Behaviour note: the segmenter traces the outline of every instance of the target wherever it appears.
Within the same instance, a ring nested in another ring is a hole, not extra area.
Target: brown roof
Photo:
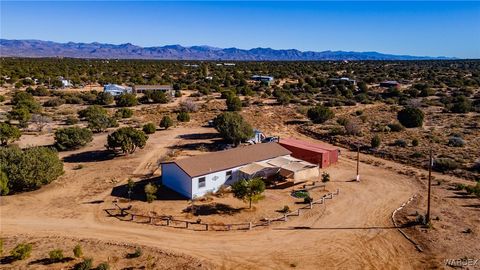
[[[221,151],[211,153],[183,159],[179,160],[173,162],[183,170],[191,177],[195,177],[211,173],[236,167],[285,155],[291,154],[291,152],[277,143],[272,142],[270,143],[265,143],[257,144]]]
[[[172,86],[170,85],[136,85],[133,87],[137,90],[147,90],[164,89],[172,89]]]

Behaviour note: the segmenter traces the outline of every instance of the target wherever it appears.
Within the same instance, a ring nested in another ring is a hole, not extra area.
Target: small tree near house
[[[144,187],[144,189],[147,201],[149,203],[153,202],[157,197],[156,196],[157,190],[158,192],[158,188],[155,184],[149,183]]]
[[[330,181],[330,174],[326,172],[323,172],[322,175],[322,182],[323,182],[325,183]]]
[[[128,154],[132,154],[138,148],[143,148],[146,144],[148,137],[144,132],[136,129],[132,127],[123,127],[118,129],[107,137],[107,143],[106,148],[110,150],[115,150],[119,147],[123,153]]]
[[[264,198],[263,192],[265,191],[265,184],[261,178],[254,178],[249,180],[245,179],[238,181],[232,185],[232,192],[235,198],[237,198],[249,203],[249,208],[251,208],[253,202],[257,202]]]
[[[129,199],[130,201],[131,199],[131,194],[133,191],[134,185],[135,187],[135,182],[130,178],[129,177],[127,184],[128,191],[127,191]]]

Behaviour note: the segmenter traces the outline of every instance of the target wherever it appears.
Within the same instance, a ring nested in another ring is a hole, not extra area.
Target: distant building
[[[225,63],[222,65],[227,66],[234,66],[237,64],[233,63]]]
[[[380,83],[380,87],[385,87],[387,88],[394,87],[396,88],[400,86],[400,83],[396,81],[385,81]]]
[[[175,91],[174,91],[172,86],[170,85],[135,85],[133,89],[134,89],[134,93],[138,94],[140,93],[144,93],[147,91],[160,91],[164,92],[167,95],[173,96],[175,95]]]
[[[274,81],[274,77],[270,76],[254,75],[251,78],[252,80],[257,81],[265,82],[269,84]]]
[[[104,92],[109,93],[113,96],[116,96],[127,93],[132,93],[132,88],[130,87],[125,87],[120,85],[114,84],[107,84],[105,85],[104,86]]]
[[[62,87],[65,88],[73,86],[70,80],[62,79],[61,78]]]
[[[336,85],[337,84],[341,84],[341,83],[349,85],[353,85],[356,86],[356,80],[348,78],[349,77],[342,77],[340,78],[330,78],[329,81]]]

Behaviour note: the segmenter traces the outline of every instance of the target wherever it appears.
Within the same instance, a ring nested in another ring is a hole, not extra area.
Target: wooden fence
[[[319,204],[324,205],[327,200],[335,198],[333,197],[339,195],[340,190],[338,188],[335,192],[331,192],[324,195],[319,199],[311,202],[306,205],[295,210],[273,218],[266,218],[258,222],[238,223],[231,224],[209,223],[202,223],[201,220],[193,221],[176,219],[171,216],[150,216],[132,213],[131,211],[131,206],[124,208],[121,207],[117,204],[115,204],[116,208],[108,209],[103,209],[110,217],[114,217],[120,220],[157,226],[163,226],[182,229],[187,229],[199,231],[220,231],[243,230],[251,230],[257,227],[266,227],[276,222],[285,222],[291,217],[300,216],[304,210],[305,211],[313,209],[315,205]]]

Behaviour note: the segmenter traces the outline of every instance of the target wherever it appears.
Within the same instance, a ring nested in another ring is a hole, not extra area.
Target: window
[[[226,179],[227,181],[231,179],[232,177],[232,171],[230,170],[231,171],[226,171]]]
[[[204,177],[202,177],[198,179],[198,188],[202,188],[206,186],[206,178]]]

